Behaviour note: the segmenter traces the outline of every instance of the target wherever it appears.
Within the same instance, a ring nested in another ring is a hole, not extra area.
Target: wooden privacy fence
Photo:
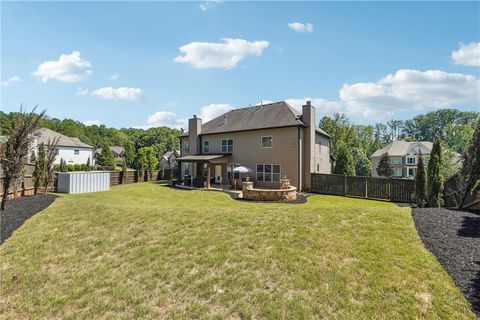
[[[110,171],[110,186],[115,185],[128,183],[132,183],[152,181],[163,180],[167,180],[171,179],[172,173],[172,169],[167,169],[161,170],[154,171],[151,177],[147,171],[143,176],[139,171],[127,171],[127,175],[124,183],[123,176],[123,172],[119,171]]]
[[[326,174],[312,173],[312,182],[311,191],[316,193],[346,196],[360,197],[372,199],[377,199],[388,200],[394,202],[415,202],[415,180],[403,179],[356,176],[351,176],[335,174]]]
[[[34,193],[33,178],[33,174],[35,167],[34,163],[30,163],[25,166],[24,171],[23,179],[16,179],[12,184],[9,191],[9,197],[7,198],[13,197],[17,197],[25,195],[31,195]],[[4,175],[0,166],[0,199],[2,198],[3,192],[3,183]],[[48,190],[53,192],[56,178],[56,174],[48,186]],[[41,193],[43,192],[43,188],[40,188],[39,191]]]

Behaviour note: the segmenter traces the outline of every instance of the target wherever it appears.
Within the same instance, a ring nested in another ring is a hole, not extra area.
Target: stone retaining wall
[[[297,191],[296,187],[291,186],[285,189],[257,189],[253,188],[253,182],[243,182],[242,189],[242,195],[243,199],[249,200],[262,201],[292,201],[296,200]]]

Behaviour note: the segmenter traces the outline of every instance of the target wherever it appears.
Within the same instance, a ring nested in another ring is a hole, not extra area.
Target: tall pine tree
[[[421,152],[420,151],[417,167],[416,182],[416,186],[415,190],[416,198],[417,205],[420,207],[423,207],[425,203],[426,197],[426,182],[425,169]]]
[[[355,175],[355,163],[351,152],[347,145],[344,143],[339,143],[338,146],[337,153],[337,157],[334,169],[334,173],[337,174]]]
[[[442,153],[441,140],[438,138],[436,138],[433,145],[428,164],[427,169],[427,200],[429,205],[433,207],[438,207],[442,206],[443,202],[441,194],[443,187],[443,178],[440,173],[442,162]]]
[[[38,154],[36,158],[35,167],[33,174],[33,180],[34,194],[36,195],[38,192],[39,187],[42,185],[46,175],[46,161],[45,146],[42,142],[38,147]]]
[[[381,156],[377,169],[376,168],[378,176],[388,177],[392,176],[394,172],[393,173],[393,169],[390,163],[390,158],[388,152],[386,152]]]

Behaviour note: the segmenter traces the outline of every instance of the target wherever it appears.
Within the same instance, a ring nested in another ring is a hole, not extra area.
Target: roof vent
[[[228,117],[226,113],[224,116],[224,125],[227,126],[227,117]]]

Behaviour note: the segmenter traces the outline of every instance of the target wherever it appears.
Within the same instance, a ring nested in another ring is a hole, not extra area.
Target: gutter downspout
[[[302,144],[301,136],[301,132],[302,128],[300,126],[298,127],[297,128],[297,152],[298,160],[297,164],[298,168],[298,187],[299,191],[303,191],[302,184],[303,182],[301,168],[302,170],[302,153],[301,142]]]

